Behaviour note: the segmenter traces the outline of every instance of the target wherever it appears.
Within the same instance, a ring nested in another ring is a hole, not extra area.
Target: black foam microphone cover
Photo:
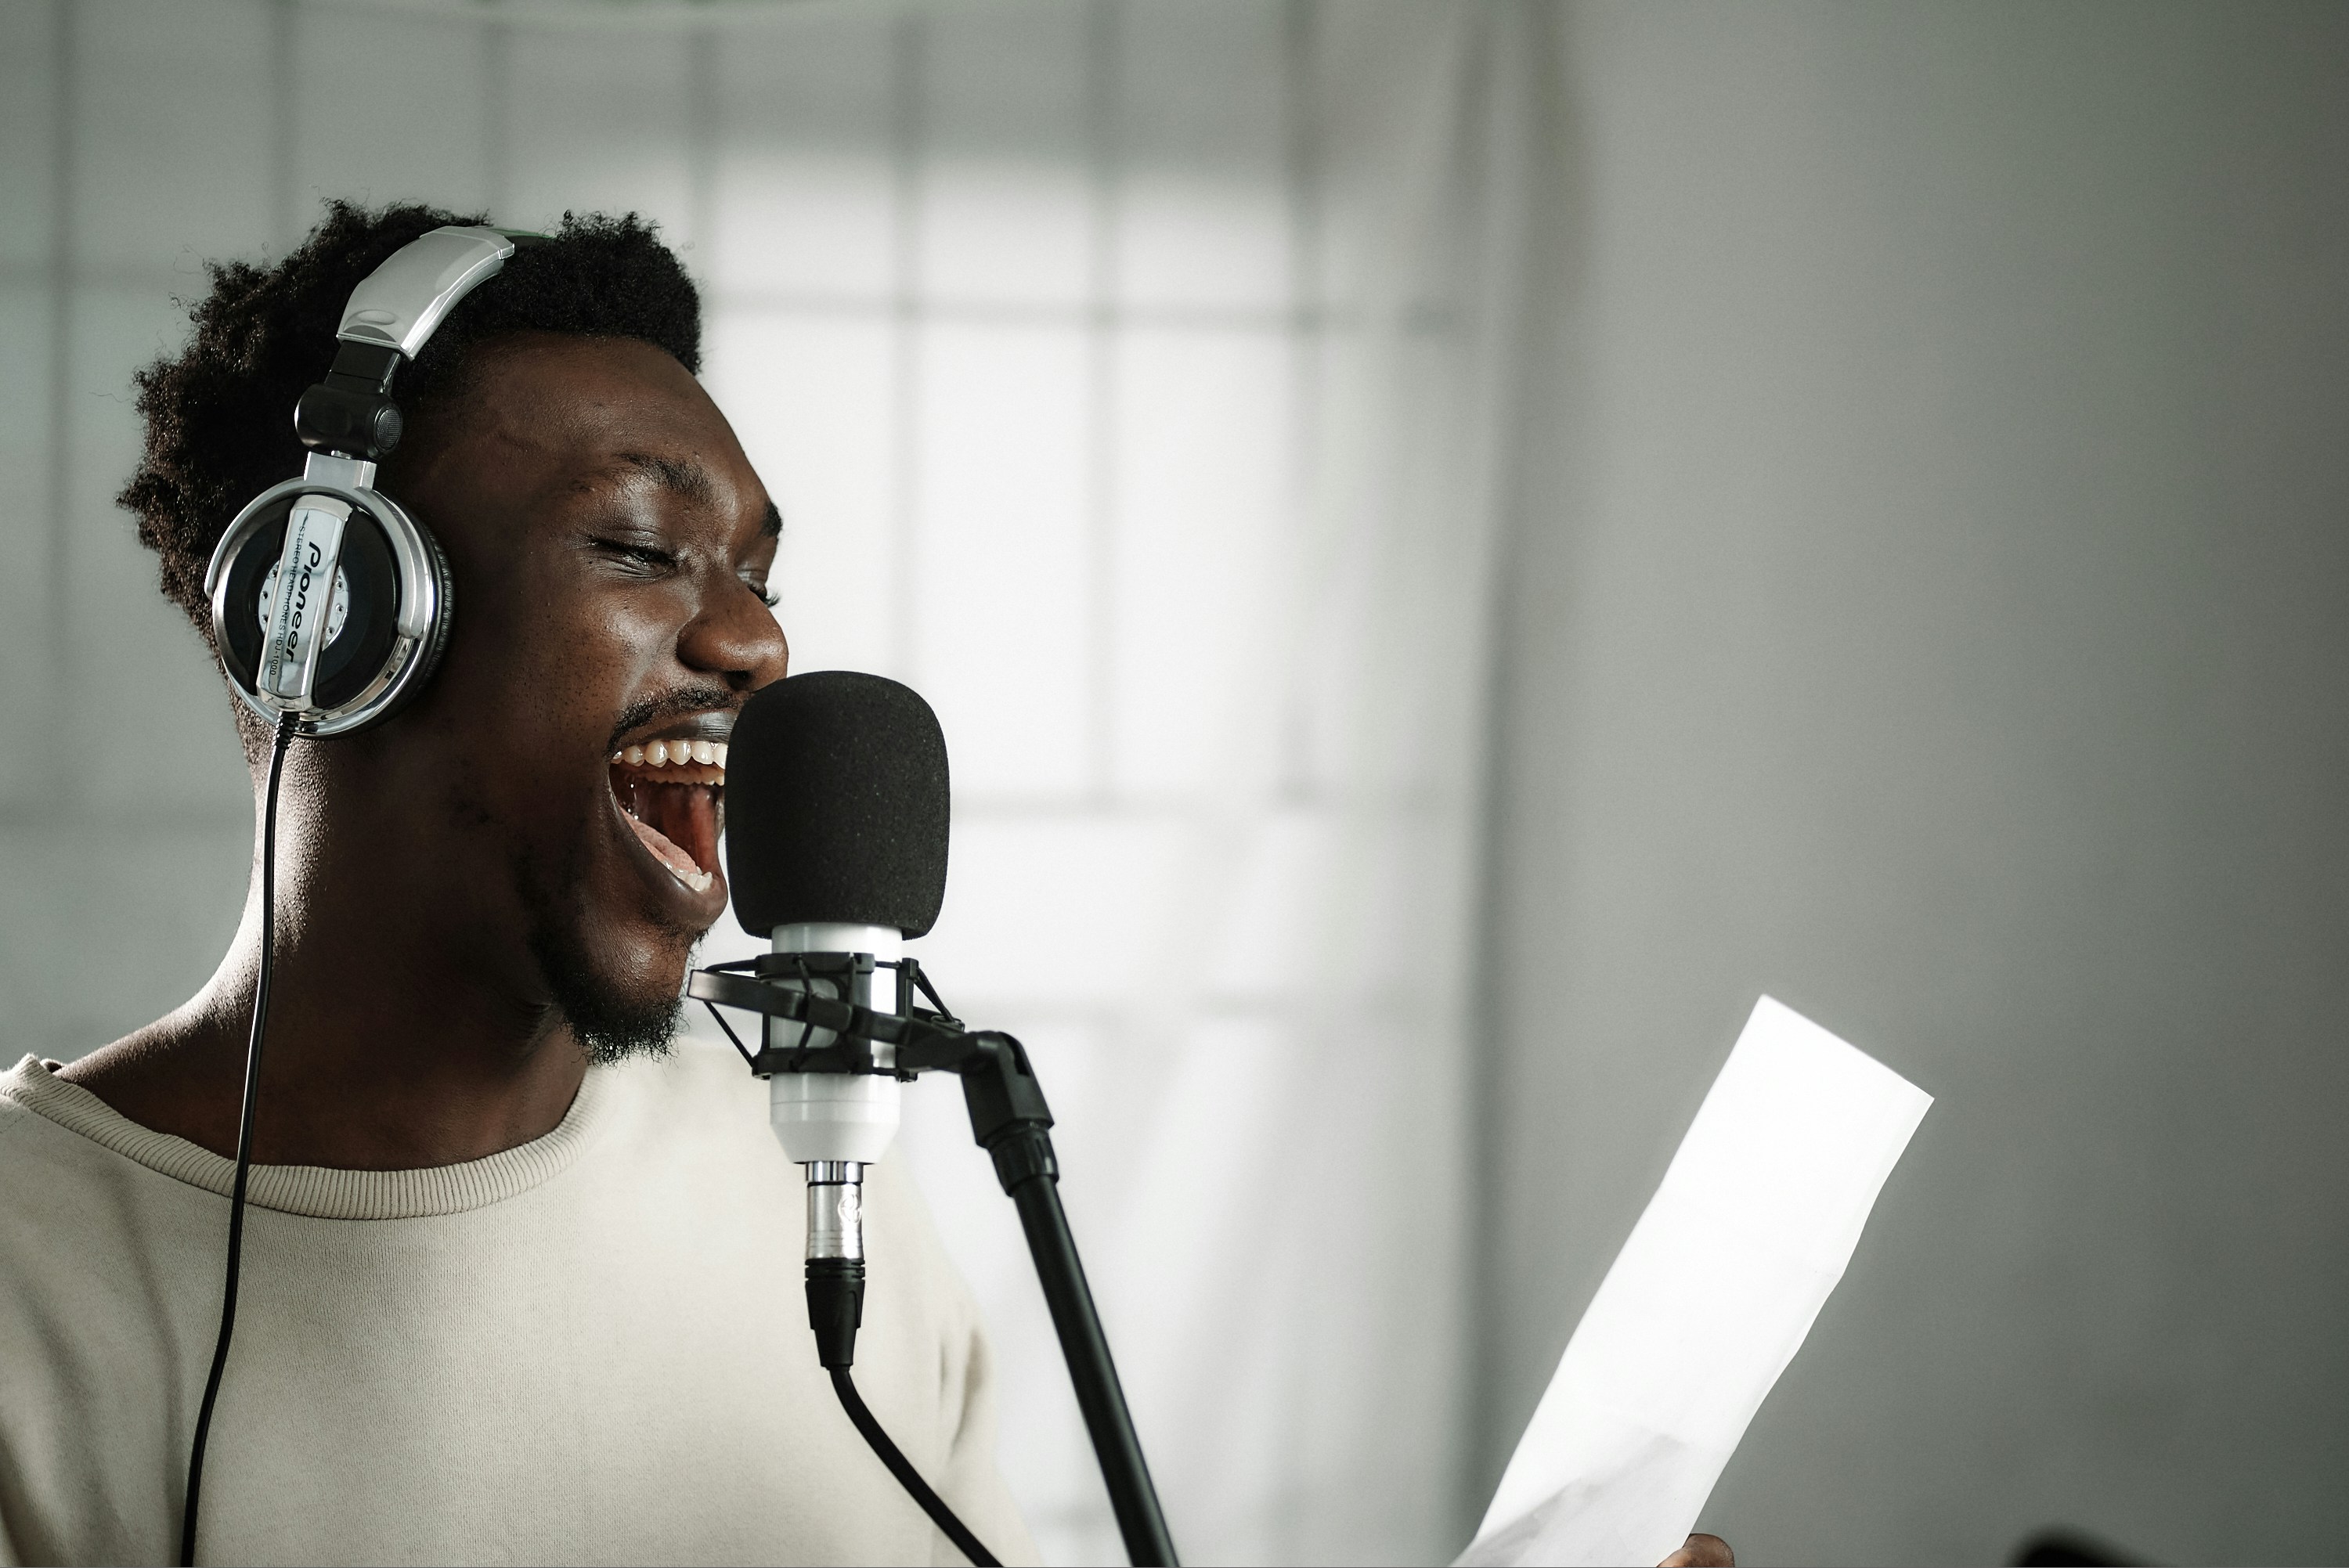
[[[947,758],[942,731],[929,705],[908,686],[879,676],[825,670],[790,677],[756,693],[741,710],[730,737],[725,794],[728,873],[735,915],[749,933],[765,937],[779,924],[833,922],[893,927],[914,938],[930,930],[942,904],[947,872],[950,817]]]

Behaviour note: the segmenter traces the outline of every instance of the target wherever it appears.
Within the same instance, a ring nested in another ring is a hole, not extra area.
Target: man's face
[[[692,944],[724,910],[728,892],[719,860],[725,742],[742,700],[786,673],[787,645],[762,597],[777,543],[778,516],[729,426],[695,379],[669,355],[639,341],[525,334],[478,350],[465,390],[424,419],[384,482],[442,542],[456,581],[454,633],[444,666],[412,709],[346,754],[347,775],[390,836],[417,917],[447,940],[455,962],[525,1003],[553,1003],[593,1056],[609,1057],[666,1039]]]

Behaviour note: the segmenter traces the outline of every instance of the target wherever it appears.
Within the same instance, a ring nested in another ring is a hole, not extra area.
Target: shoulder
[[[46,1068],[29,1054],[14,1068],[0,1073],[0,1189],[11,1201],[5,1207],[16,1208],[17,1201],[40,1189],[45,1168],[56,1161],[64,1150],[46,1138],[40,1130],[45,1120],[27,1102],[22,1091],[33,1075],[46,1076]]]
[[[151,1409],[152,1390],[174,1385],[177,1349],[209,1336],[205,1312],[216,1309],[219,1232],[209,1223],[221,1204],[212,1194],[160,1174],[44,1113],[82,1094],[29,1057],[0,1077],[0,1470],[14,1470],[19,1484],[0,1488],[0,1543],[35,1561],[56,1560],[62,1542],[110,1542],[97,1552],[129,1560],[152,1549],[122,1534],[127,1512],[109,1490],[110,1478],[169,1463]],[[22,1483],[26,1477],[45,1478],[37,1497]]]
[[[142,1169],[107,1145],[100,1124],[118,1120],[94,1097],[58,1078],[47,1064],[28,1054],[0,1076],[0,1187],[10,1200],[0,1207],[0,1215],[36,1213],[47,1206],[46,1201],[73,1191],[101,1176],[121,1177]]]
[[[52,1069],[38,1058],[27,1053],[13,1067],[0,1072],[0,1139],[22,1125],[21,1118],[32,1114],[24,1098],[28,1091],[28,1086],[38,1078],[50,1076]]]
[[[62,1268],[73,1273],[101,1266],[112,1253],[181,1232],[215,1201],[211,1194],[149,1167],[120,1146],[140,1130],[123,1122],[86,1090],[59,1079],[41,1062],[29,1055],[0,1076],[0,1267],[20,1282]]]

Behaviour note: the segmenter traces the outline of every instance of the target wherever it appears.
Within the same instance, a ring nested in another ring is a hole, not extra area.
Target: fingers
[[[1689,1536],[1683,1547],[1664,1559],[1658,1568],[1734,1568],[1734,1556],[1726,1542],[1716,1535],[1698,1533]]]

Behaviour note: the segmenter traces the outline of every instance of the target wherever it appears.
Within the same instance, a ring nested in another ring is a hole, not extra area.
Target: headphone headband
[[[343,342],[387,346],[412,360],[450,309],[473,289],[497,273],[517,248],[513,235],[492,228],[444,226],[428,232],[397,251],[357,285],[346,305],[336,336]]]

